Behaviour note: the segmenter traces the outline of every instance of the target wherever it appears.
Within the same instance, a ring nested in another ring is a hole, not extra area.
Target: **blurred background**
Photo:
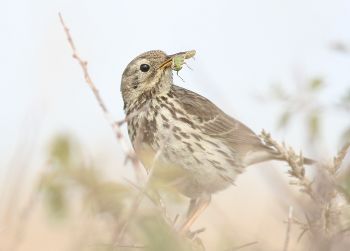
[[[130,163],[125,164],[125,156],[91,91],[84,81],[81,69],[74,59],[58,17],[60,11],[71,32],[79,53],[88,63],[90,74],[115,120],[124,119],[122,99],[119,91],[121,75],[126,65],[140,53],[158,48],[170,54],[191,49],[198,51],[195,59],[188,62],[193,71],[186,67],[179,73],[184,81],[174,75],[175,83],[209,98],[226,112],[244,123],[258,133],[264,128],[279,142],[285,142],[299,152],[328,164],[350,137],[350,30],[350,2],[345,0],[304,1],[300,0],[192,1],[125,1],[54,1],[11,1],[1,0],[0,5],[1,55],[0,111],[1,123],[0,160],[0,250],[130,250],[135,249],[158,250],[202,250],[203,246],[208,250],[282,250],[285,242],[288,213],[290,207],[303,211],[302,201],[309,205],[308,198],[296,187],[289,184],[291,178],[286,173],[289,167],[281,163],[268,163],[250,168],[238,178],[236,185],[214,196],[213,202],[193,228],[206,228],[197,239],[198,247],[177,246],[179,237],[171,234],[156,238],[161,233],[170,231],[168,225],[161,223],[153,224],[157,206],[144,198],[136,217],[126,231],[125,244],[115,244],[114,233],[123,215],[127,215],[137,191],[134,169]],[[313,240],[304,236],[298,241],[302,230],[301,224],[292,224],[288,250],[310,250]],[[172,216],[185,211],[186,199],[176,195],[166,194],[166,207]],[[348,156],[342,164],[340,181],[344,188],[350,187],[347,177],[349,162]],[[122,132],[128,142],[125,124]],[[343,231],[350,219],[345,217]],[[342,246],[326,250],[344,250]]]

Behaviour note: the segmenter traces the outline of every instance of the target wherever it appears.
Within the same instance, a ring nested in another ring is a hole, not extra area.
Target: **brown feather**
[[[270,153],[272,149],[263,144],[259,137],[249,128],[242,123],[226,114],[219,108],[209,100],[202,96],[186,89],[173,85],[172,89],[183,107],[189,115],[190,113],[197,122],[202,125],[200,127],[202,132],[214,138],[218,138],[227,144],[227,146],[235,152],[238,152],[244,155],[251,151],[258,151],[256,152],[264,151]],[[273,159],[273,154],[268,154],[272,157],[269,159]]]

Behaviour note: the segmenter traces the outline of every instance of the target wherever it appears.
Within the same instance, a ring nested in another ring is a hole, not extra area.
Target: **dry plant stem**
[[[227,251],[235,251],[240,250],[247,247],[258,244],[258,242],[256,241],[248,243],[232,248]]]
[[[134,249],[144,249],[148,247],[143,245],[132,244],[126,245],[126,244],[124,245],[119,245],[114,248],[118,248],[127,249],[133,250]],[[110,244],[108,243],[102,243],[98,244],[90,245],[90,249],[91,248],[94,250],[100,250],[102,247],[102,250],[110,250]],[[78,249],[73,249],[76,250]]]
[[[336,177],[343,161],[346,156],[348,151],[350,147],[350,143],[347,144],[346,143],[334,158],[333,157],[333,161],[332,165],[330,165],[322,166],[323,169],[329,173],[329,177],[332,184],[336,189],[336,191],[340,193],[349,203],[350,201],[350,199],[348,194],[342,187],[338,185],[336,181]],[[333,194],[334,198],[336,197],[336,194]]]
[[[114,247],[116,247],[122,243],[125,233],[129,224],[131,220],[135,215],[141,203],[144,196],[147,192],[147,190],[150,184],[154,169],[154,167],[160,156],[163,151],[165,145],[169,138],[165,138],[163,143],[161,147],[159,149],[155,154],[152,161],[152,164],[150,168],[144,188],[141,190],[134,200],[128,215],[126,219],[120,228],[116,233],[114,243]],[[161,206],[163,214],[163,218],[169,222],[168,217],[167,218],[165,207],[163,202],[159,198],[159,203]],[[169,129],[170,132],[173,128],[173,126],[172,125]]]
[[[292,148],[288,148],[284,144],[280,144],[273,140],[268,133],[262,131],[261,137],[265,144],[272,148],[287,162],[290,167],[289,174],[298,181],[291,182],[291,184],[301,187],[301,191],[309,195],[314,203],[314,208],[310,212],[311,219],[305,211],[305,218],[308,223],[302,223],[293,218],[293,223],[297,224],[302,228],[302,232],[299,237],[298,242],[306,232],[309,231],[313,237],[316,250],[323,245],[327,245],[331,246],[336,240],[345,236],[339,236],[340,231],[345,228],[340,223],[342,216],[342,207],[340,198],[344,193],[337,184],[337,177],[338,172],[350,146],[349,144],[345,145],[329,165],[318,163],[316,167],[318,172],[313,183],[305,175],[305,170],[303,164],[303,156],[300,154],[296,154]],[[286,244],[284,250],[288,250]]]
[[[85,81],[88,85],[92,91],[106,119],[111,126],[118,142],[119,142],[121,146],[123,151],[126,155],[128,160],[131,160],[134,168],[136,177],[139,182],[142,182],[143,178],[142,171],[141,167],[137,158],[133,151],[129,148],[127,143],[121,131],[120,125],[113,120],[111,115],[101,96],[92,79],[89,73],[87,65],[88,65],[87,61],[83,60],[78,53],[74,42],[70,33],[69,29],[65,23],[60,12],[59,14],[59,18],[62,25],[64,29],[68,42],[72,50],[73,54],[73,58],[77,60],[83,72]]]
[[[126,218],[120,227],[118,225],[114,235],[113,246],[115,248],[119,247],[123,241],[125,234],[126,231],[130,223],[132,218],[135,217],[135,216],[144,197],[145,192],[146,193],[145,189],[142,189],[136,197],[133,202],[131,206],[131,208]]]
[[[89,74],[86,61],[82,59],[78,53],[75,45],[71,35],[69,29],[65,23],[61,14],[59,14],[60,21],[64,29],[69,44],[72,50],[73,54],[73,58],[77,60],[82,69],[84,76],[85,81],[91,89],[100,107],[103,112],[106,119],[111,126],[115,134],[116,138],[120,143],[124,152],[127,156],[127,160],[131,160],[136,173],[136,177],[139,183],[143,183],[143,178],[141,174],[141,170],[139,162],[135,154],[129,148],[121,131],[120,127],[123,123],[129,119],[129,117],[125,119],[121,122],[115,122],[112,118],[106,106]],[[125,231],[131,218],[136,212],[142,200],[144,193],[141,192],[135,199],[132,205],[130,213],[125,222],[120,228],[118,226],[116,238],[117,242],[117,247],[123,238]]]
[[[179,215],[177,215],[176,214],[175,219],[171,219],[168,215],[167,210],[165,206],[165,204],[161,198],[159,194],[157,199],[160,201],[155,201],[155,199],[150,196],[147,192],[146,189],[140,187],[136,184],[131,181],[126,179],[127,182],[133,187],[138,190],[140,194],[142,194],[148,198],[157,208],[156,208],[168,223],[169,225],[173,225],[174,226]]]
[[[14,251],[19,249],[21,243],[25,236],[29,219],[37,203],[39,197],[37,191],[34,191],[30,197],[28,202],[27,202],[25,207],[21,212],[18,221],[19,223],[16,230],[15,239],[12,244],[12,245],[9,249],[10,251]]]
[[[338,154],[333,160],[333,168],[332,170],[334,174],[338,171],[341,166],[342,162],[344,159],[350,147],[350,143],[346,144],[345,144]]]
[[[183,224],[180,228],[180,233],[182,234],[186,234],[189,230],[189,229],[196,220],[204,211],[209,205],[211,200],[211,199],[210,195],[209,197],[205,197],[201,198],[197,201],[194,209],[189,216],[188,216]]]
[[[18,223],[15,234],[15,238],[9,250],[12,251],[18,250],[27,232],[28,224],[28,222],[38,202],[39,198],[39,194],[37,190],[37,188],[41,188],[42,184],[42,180],[40,180],[38,184],[33,190],[30,195],[29,199],[22,210],[21,211],[18,217]],[[46,163],[43,168],[43,174],[47,168],[50,166],[50,163]]]
[[[289,208],[288,220],[287,222],[286,237],[285,239],[283,251],[287,251],[288,249],[288,247],[290,239],[290,235],[291,227],[293,219],[293,208],[291,205]]]
[[[203,228],[198,229],[189,233],[187,236],[188,238],[194,240],[192,239],[196,239],[199,234],[205,232],[206,228],[203,227]]]
[[[309,195],[313,200],[317,201],[317,194],[313,191],[312,187],[312,183],[305,175],[305,170],[303,164],[303,158],[302,154],[297,155],[291,147],[287,148],[283,143],[282,145],[278,143],[272,139],[269,133],[267,133],[263,130],[261,133],[260,137],[264,142],[267,145],[275,149],[289,165],[291,169],[287,172],[299,181],[290,183],[294,185],[298,185],[302,187],[301,191],[302,191]]]
[[[138,249],[145,249],[146,247],[147,246],[132,245],[118,245],[114,247],[123,248]]]

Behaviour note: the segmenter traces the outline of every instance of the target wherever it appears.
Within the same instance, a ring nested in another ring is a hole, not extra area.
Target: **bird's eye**
[[[146,64],[141,64],[140,66],[140,70],[143,72],[148,72],[150,68],[150,65]]]

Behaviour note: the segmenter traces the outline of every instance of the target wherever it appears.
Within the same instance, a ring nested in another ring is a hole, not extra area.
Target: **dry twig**
[[[60,21],[64,29],[69,44],[72,50],[73,54],[73,58],[77,60],[83,72],[85,81],[88,85],[92,91],[106,119],[111,126],[114,132],[117,139],[121,145],[123,150],[127,157],[127,159],[131,160],[135,169],[138,181],[142,184],[144,179],[140,177],[139,172],[140,168],[139,162],[134,152],[129,149],[128,145],[125,140],[121,131],[120,126],[138,114],[130,114],[124,119],[120,121],[115,122],[112,118],[108,109],[104,102],[89,73],[87,65],[87,61],[83,60],[78,53],[74,42],[70,33],[69,29],[65,23],[61,14],[59,12]],[[132,204],[131,209],[127,218],[127,219],[117,231],[117,235],[115,236],[117,241],[114,245],[116,247],[121,245],[118,244],[122,241],[124,233],[127,227],[130,220],[135,214],[141,202],[147,188],[151,176],[150,172],[146,181],[145,189],[139,193]],[[154,160],[156,162],[162,150],[162,147],[156,154]],[[147,104],[144,108],[147,109]],[[162,204],[162,201],[159,202]],[[152,167],[150,171],[152,171]]]
[[[305,175],[305,170],[303,164],[303,157],[301,153],[299,155],[295,153],[295,151],[290,147],[287,148],[284,144],[280,144],[271,138],[270,134],[262,130],[260,137],[264,142],[267,145],[275,149],[277,153],[279,153],[288,164],[291,169],[287,173],[298,180],[291,182],[292,185],[296,185],[301,186],[301,191],[309,195],[313,200],[317,200],[317,194],[313,191],[312,186],[312,181],[308,179]]]
[[[321,245],[331,245],[339,236],[340,229],[344,229],[341,223],[342,211],[342,207],[339,199],[343,192],[339,190],[339,185],[337,185],[337,173],[340,168],[349,148],[349,144],[343,147],[342,149],[334,159],[332,164],[327,166],[319,163],[316,167],[316,175],[312,183],[305,175],[305,169],[303,165],[303,158],[302,154],[296,154],[293,149],[277,142],[271,138],[270,134],[263,131],[260,136],[264,143],[274,149],[288,164],[290,168],[287,173],[297,180],[290,183],[301,187],[301,191],[307,194],[312,200],[314,205],[309,208],[304,208],[305,212],[305,217],[308,223],[303,223],[293,218],[293,223],[297,224],[302,228],[302,232],[298,239],[298,242],[304,234],[308,231],[312,234],[314,241],[313,245],[317,247]],[[287,243],[284,250],[287,250],[288,240],[287,237],[285,243]]]
[[[350,147],[350,143],[346,144],[345,144],[341,150],[339,152],[335,158],[334,156],[333,163],[333,167],[332,169],[335,174],[339,169],[340,168],[343,161]]]
[[[85,81],[88,85],[92,91],[105,117],[105,118],[112,128],[117,140],[120,144],[124,153],[126,154],[127,160],[131,160],[134,168],[137,180],[141,182],[143,179],[141,171],[141,167],[137,158],[133,151],[131,150],[121,131],[121,123],[115,122],[112,117],[100,94],[89,73],[88,68],[88,62],[82,58],[78,53],[74,42],[70,33],[69,29],[65,23],[60,12],[59,14],[59,18],[62,25],[73,54],[72,53],[73,58],[77,60],[83,72]]]
[[[285,239],[283,251],[287,251],[288,249],[288,247],[290,239],[290,235],[291,227],[293,219],[293,207],[291,206],[290,205],[289,209],[287,225],[286,233],[286,237]]]
[[[132,204],[131,209],[126,219],[120,228],[116,233],[115,237],[114,238],[115,246],[119,245],[123,240],[125,232],[131,220],[135,215],[140,205],[145,194],[147,194],[147,190],[151,184],[151,180],[153,173],[155,165],[164,149],[165,146],[169,138],[165,138],[163,142],[159,149],[155,154],[153,158],[151,167],[150,167],[146,182],[143,189],[142,189],[136,197]],[[168,223],[171,222],[168,217],[166,211],[164,204],[162,200],[159,195],[159,203],[161,210],[163,213],[163,217]],[[170,126],[169,131],[173,130]]]
[[[254,241],[254,242],[247,243],[236,247],[234,247],[228,250],[231,251],[236,251],[250,246],[258,244],[258,241]]]

